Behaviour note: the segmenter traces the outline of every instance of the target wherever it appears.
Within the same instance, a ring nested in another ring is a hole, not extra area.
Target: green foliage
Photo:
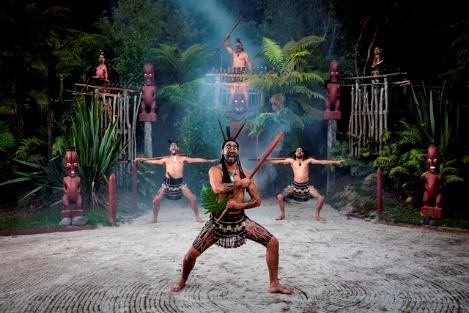
[[[266,95],[271,97],[271,104],[275,103],[274,97],[280,99],[286,99],[285,104],[276,109],[272,108],[275,112],[270,112],[270,109],[263,108],[264,112],[249,121],[250,136],[261,136],[264,131],[271,129],[278,129],[289,133],[288,137],[298,143],[295,132],[302,129],[313,120],[320,120],[323,112],[312,105],[311,99],[324,99],[322,95],[313,90],[316,85],[323,82],[322,74],[316,71],[311,71],[307,58],[324,40],[315,36],[309,36],[297,41],[291,41],[281,48],[274,40],[264,37],[262,47],[263,55],[274,71],[269,73],[250,75],[248,81],[253,87],[263,91]]]
[[[105,202],[103,193],[106,186],[107,178],[111,173],[113,167],[124,151],[119,148],[120,140],[115,123],[110,124],[105,130],[100,129],[100,106],[97,101],[93,101],[88,109],[83,102],[76,102],[76,115],[73,121],[71,132],[72,134],[72,141],[77,151],[79,158],[79,174],[85,199],[90,200],[92,208],[97,208]]]
[[[174,29],[185,29],[184,25],[184,20],[181,16],[180,12],[173,10],[167,1],[159,0],[154,1],[148,0],[120,0],[113,9],[111,18],[104,18],[99,22],[98,26],[102,33],[106,35],[105,45],[112,49],[112,54],[117,56],[114,60],[115,66],[123,83],[137,86],[141,84],[143,63],[154,62],[155,49],[158,43],[165,42],[169,40],[178,43],[184,33],[174,31]]]
[[[31,138],[26,138],[21,141],[19,146],[15,154],[17,159],[26,161],[31,162],[39,162],[45,159],[43,155],[42,150],[45,146],[45,142],[40,139],[36,137],[29,137]]]
[[[248,123],[249,133],[250,136],[258,136],[262,135],[266,132],[270,132],[270,130],[275,129],[279,131],[283,131],[287,132],[296,129],[304,129],[304,124],[303,120],[299,116],[288,109],[284,109],[278,112],[266,112],[260,114]]]
[[[15,146],[15,139],[6,122],[2,121],[0,121],[0,153],[9,154],[11,153]]]
[[[8,217],[0,221],[0,230],[17,230],[21,229],[44,228],[57,227],[60,221],[60,214],[56,209],[52,209],[38,211],[30,214],[25,214],[21,215],[17,214]]]
[[[57,205],[60,201],[62,193],[62,184],[64,175],[64,171],[60,157],[56,157],[46,162],[42,160],[34,162],[30,162],[19,160],[14,160],[20,165],[20,169],[16,171],[16,178],[0,183],[0,187],[10,185],[19,185],[25,187],[25,190],[20,197],[19,200],[20,205],[26,205],[32,201],[36,201],[38,205],[46,204],[47,205]]]
[[[158,97],[166,100],[165,102],[166,106],[160,107],[159,115],[162,121],[165,121],[168,115],[177,107],[182,105],[186,106],[190,106],[197,102],[200,96],[199,92],[202,82],[198,77],[200,76],[200,68],[206,61],[208,56],[204,54],[202,45],[193,45],[182,51],[175,45],[162,44],[155,52],[156,60],[162,67],[161,71],[167,75],[167,84],[160,89],[158,93]]]
[[[418,130],[420,131],[421,138],[427,143],[433,143],[439,147],[442,155],[446,154],[449,144],[456,140],[459,130],[459,106],[452,106],[444,97],[444,86],[439,90],[430,89],[428,93],[424,85],[421,91],[417,93],[412,87],[413,103],[412,107],[415,113]],[[434,102],[434,93],[439,99]]]
[[[273,68],[273,73],[253,75],[248,80],[254,87],[263,91],[270,95],[278,93],[294,96],[299,95],[305,95],[309,98],[324,99],[322,95],[312,90],[313,85],[323,82],[323,77],[319,72],[303,71],[302,68],[306,63],[305,58],[311,53],[305,49],[317,47],[322,41],[319,37],[309,36],[297,42],[289,42],[282,50],[276,42],[271,39],[264,37],[262,47],[263,54],[269,64]]]
[[[191,46],[182,52],[177,46],[170,44],[161,44],[155,51],[156,62],[162,66],[161,70],[165,72],[168,82],[174,82],[182,84],[197,79],[200,75],[200,67],[206,62],[208,55],[205,54],[203,50],[203,45],[197,44]]]
[[[214,193],[211,187],[209,186],[204,185],[202,188],[201,195],[201,206],[205,209],[205,213],[210,214],[219,214],[225,209],[227,202],[227,198],[219,199],[218,195]]]
[[[208,109],[202,98],[199,101],[187,106],[183,117],[178,125],[182,134],[184,134],[182,141],[182,153],[195,157],[203,157],[209,159],[215,159],[219,158],[219,152],[221,148],[222,139],[218,129],[218,120],[223,120],[221,112],[212,109]],[[208,169],[214,164],[191,164],[187,166],[187,183],[195,194],[199,193],[202,184],[208,180]]]

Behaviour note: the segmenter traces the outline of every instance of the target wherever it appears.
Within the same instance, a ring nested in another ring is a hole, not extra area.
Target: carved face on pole
[[[239,154],[239,146],[237,142],[230,140],[226,141],[223,147],[222,152],[223,155],[226,163],[231,164],[233,164],[237,162]]]
[[[336,60],[332,60],[329,65],[329,77],[331,82],[338,82],[339,76],[339,65],[337,61]]]
[[[70,149],[66,151],[65,156],[64,163],[67,176],[73,177],[77,176],[78,166],[78,156],[77,152],[73,149]]]
[[[431,145],[428,147],[427,154],[427,169],[432,173],[438,173],[439,171],[439,159],[438,161],[439,154],[439,150],[435,145]]]
[[[232,103],[234,107],[236,112],[240,112],[244,111],[245,107],[246,101],[244,93],[237,91],[233,97]]]
[[[151,85],[153,84],[154,74],[154,69],[153,64],[147,63],[145,64],[144,65],[144,81],[145,85]]]

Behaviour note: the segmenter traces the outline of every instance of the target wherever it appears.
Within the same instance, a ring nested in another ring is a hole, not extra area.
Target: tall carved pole
[[[329,65],[329,80],[327,84],[325,104],[323,115],[323,119],[328,121],[327,138],[327,159],[333,159],[332,148],[336,142],[337,124],[337,120],[341,118],[340,103],[340,94],[339,71],[339,64],[336,60],[332,60]],[[328,167],[327,172],[326,195],[329,195],[335,183],[335,176]]]
[[[144,85],[142,88],[142,95],[140,107],[139,121],[144,123],[144,151],[146,156],[149,157],[153,156],[152,149],[152,122],[155,122],[157,118],[156,109],[156,88],[153,82],[154,76],[154,68],[152,64],[148,63],[144,65]]]

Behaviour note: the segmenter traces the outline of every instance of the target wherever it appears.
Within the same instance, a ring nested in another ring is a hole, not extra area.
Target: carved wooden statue
[[[156,87],[153,80],[154,78],[154,69],[153,64],[147,63],[144,66],[144,85],[142,89],[142,94],[139,118],[139,121],[144,122],[155,122],[157,118],[156,109]]]
[[[78,175],[78,153],[72,148],[66,151],[64,163],[66,174],[63,180],[63,188],[64,192],[63,199],[63,208],[61,214],[62,221],[61,219],[60,225],[86,225],[87,219],[83,216],[84,212],[82,205],[81,188],[80,190],[81,181]]]
[[[439,169],[439,152],[437,147],[433,145],[429,145],[427,152],[427,167],[428,171],[424,178],[425,187],[425,191],[423,197],[423,205],[421,208],[421,215],[433,219],[441,218],[441,212],[442,208],[441,206],[443,198],[442,192],[443,186],[443,177]]]
[[[325,101],[325,110],[323,115],[323,119],[330,120],[336,120],[341,118],[340,103],[340,94],[339,71],[339,65],[336,60],[332,60],[329,65],[329,80],[327,84],[327,95]]]

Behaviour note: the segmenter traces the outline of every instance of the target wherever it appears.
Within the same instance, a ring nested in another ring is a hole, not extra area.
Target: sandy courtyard
[[[284,312],[469,312],[469,233],[444,233],[425,229],[380,225],[355,219],[348,219],[326,205],[322,212],[328,223],[322,224],[311,219],[313,201],[303,204],[287,203],[287,221],[274,221],[278,211],[273,201],[264,200],[262,208],[247,210],[247,215],[269,229],[280,241],[280,276],[282,283],[294,289],[294,295],[267,294],[268,276],[265,261],[265,248],[251,241],[241,248],[228,250],[213,246],[200,257],[184,290],[176,294],[169,291],[170,286],[180,275],[182,257],[203,225],[194,221],[191,210],[185,200],[170,202],[165,200],[162,204],[158,224],[147,224],[150,214],[143,216],[131,223],[115,227],[100,227],[94,230],[0,238],[0,312]]]

